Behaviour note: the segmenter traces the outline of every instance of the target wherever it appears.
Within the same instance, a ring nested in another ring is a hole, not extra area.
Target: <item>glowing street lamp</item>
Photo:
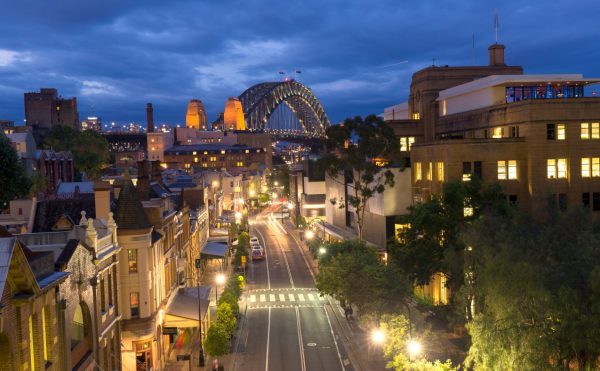
[[[325,247],[321,246],[319,249],[319,254],[322,255],[326,254],[327,250]]]
[[[239,224],[242,218],[242,213],[238,211],[239,212],[235,212],[235,217],[236,223],[238,223]]]
[[[249,192],[250,197],[254,197],[256,194],[256,193],[252,188]]]
[[[275,185],[277,187],[279,183],[277,182],[279,181],[275,181],[274,183],[274,187]]]
[[[218,181],[213,181],[212,183],[212,187],[216,188],[217,186],[218,188]]]
[[[224,284],[225,282],[225,275],[220,273],[216,275],[215,281],[216,285],[215,292],[216,304],[218,301],[218,287]]]
[[[288,209],[292,210],[292,208],[293,210],[295,205],[293,203],[289,202],[287,203]]]
[[[274,192],[272,194],[272,198],[274,201],[277,197],[277,194],[278,193]]]
[[[371,335],[371,339],[373,343],[378,345],[382,344],[385,340],[385,333],[380,329],[376,329],[372,331]]]
[[[314,237],[314,232],[311,230],[307,230],[305,233],[305,238],[308,240],[312,240]]]
[[[422,349],[422,345],[421,344],[418,340],[412,339],[408,341],[407,346],[407,350],[411,359],[418,357],[421,353]]]

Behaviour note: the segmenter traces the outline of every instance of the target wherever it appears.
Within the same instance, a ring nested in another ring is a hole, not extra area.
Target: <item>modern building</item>
[[[188,103],[186,118],[186,128],[192,128],[198,130],[207,130],[207,118],[205,108],[201,100],[193,99]]]
[[[308,223],[315,219],[325,219],[326,195],[325,170],[319,167],[317,160],[307,160],[298,165],[290,171],[290,202],[294,204],[292,217],[303,217]]]
[[[43,88],[38,92],[30,92],[24,94],[25,113],[26,124],[32,127],[34,137],[39,146],[42,142],[43,138],[51,128],[57,125],[65,125],[77,130],[81,129],[80,128],[79,114],[77,108],[77,100],[75,97],[71,98],[64,98],[60,96],[55,88]]]
[[[194,169],[199,171],[203,169],[220,169],[245,168],[258,170],[265,167],[265,156],[266,150],[263,148],[257,148],[238,145],[203,144],[199,145],[180,145],[172,147],[164,151],[164,162],[169,169],[182,169],[190,171]]]

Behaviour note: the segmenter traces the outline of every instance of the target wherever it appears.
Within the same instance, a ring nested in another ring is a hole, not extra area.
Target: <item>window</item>
[[[482,162],[480,161],[476,161],[473,163],[474,167],[473,165],[474,170],[473,171],[473,175],[479,178],[479,179],[483,179],[482,170]]]
[[[421,163],[419,162],[415,162],[415,173],[414,177],[415,181],[418,181],[422,179],[422,170]]]
[[[498,162],[498,180],[518,179],[517,174],[517,160],[510,160],[506,161],[502,160]]]
[[[547,139],[550,140],[555,140],[556,138],[555,124],[547,124]]]
[[[565,193],[561,193],[559,194],[558,195],[558,201],[559,209],[562,211],[566,211],[567,207],[567,196]]]
[[[197,157],[195,157],[194,160],[195,163],[198,163],[199,162],[199,158]]]
[[[106,302],[105,283],[104,277],[105,276],[101,275],[100,280],[100,293],[99,291],[100,298],[100,302],[101,306],[100,308],[102,313],[105,313],[107,308],[106,307]]]
[[[513,204],[511,205],[516,205],[517,203],[517,195],[509,195],[508,198],[509,203]]]
[[[244,165],[244,163],[242,162],[236,162],[236,166],[239,167],[243,167]]]
[[[471,163],[469,162],[463,162],[462,180],[465,181],[470,181],[471,179]]]
[[[136,273],[138,272],[137,259],[137,249],[129,249],[127,250],[128,254],[128,259],[129,273]]]
[[[581,174],[582,178],[596,177],[600,177],[600,160],[599,156],[594,158],[581,158]]]
[[[519,137],[519,127],[517,126],[512,126],[510,129],[510,136],[514,138]]]
[[[463,209],[463,215],[464,217],[468,217],[473,216],[473,208],[469,206],[465,206]]]
[[[600,139],[600,123],[581,123],[581,139]]]
[[[589,178],[590,176],[590,158],[581,158],[581,174],[582,178]]]
[[[582,193],[582,204],[584,208],[590,208],[590,193]]]
[[[412,120],[419,120],[420,118],[420,113],[418,112],[413,112],[411,115]]]
[[[398,242],[406,243],[406,239],[403,236],[403,234],[405,230],[410,228],[410,224],[395,224],[395,240]]]
[[[426,179],[430,181],[432,180],[433,172],[433,165],[431,161],[430,163],[429,161],[426,175]]]
[[[494,129],[493,127],[493,131],[492,138],[494,139],[498,139],[503,137],[503,128],[499,127],[495,127]]]
[[[600,211],[600,193],[598,192],[594,192],[592,195],[592,210],[595,211]]]
[[[592,123],[591,126],[591,139],[600,139],[600,123]]]
[[[441,182],[445,181],[444,180],[444,163],[442,162],[438,162],[437,165],[437,180]]]
[[[547,159],[547,179],[567,179],[567,159]]]
[[[559,140],[565,140],[566,138],[566,129],[564,124],[557,124],[556,127],[556,139]]]
[[[211,156],[210,159],[211,162],[215,162],[217,158],[215,157],[217,156]]]
[[[140,313],[139,312],[139,292],[131,292],[130,295],[130,301],[131,317],[134,318],[139,318]]]
[[[415,139],[414,137],[401,137],[400,140],[400,151],[402,151],[406,152],[410,151],[413,143],[414,143]]]
[[[581,139],[590,139],[589,130],[589,123],[581,123]]]
[[[506,166],[507,161],[498,161],[498,180],[506,180],[507,178],[507,164]]]

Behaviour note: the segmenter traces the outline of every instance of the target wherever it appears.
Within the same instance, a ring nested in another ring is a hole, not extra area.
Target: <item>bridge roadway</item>
[[[243,323],[239,340],[234,355],[233,370],[273,370],[300,371],[325,370],[329,371],[344,370],[353,370],[344,349],[337,336],[336,322],[333,311],[338,309],[331,306],[328,298],[320,297],[314,285],[314,279],[296,239],[285,231],[283,227],[265,212],[257,216],[251,224],[251,235],[257,236],[261,244],[266,250],[266,259],[249,263],[247,274],[247,289],[243,298],[247,306],[246,317]]]

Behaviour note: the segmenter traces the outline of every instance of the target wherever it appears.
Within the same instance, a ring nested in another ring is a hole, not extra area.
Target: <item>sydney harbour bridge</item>
[[[259,83],[249,88],[239,96],[243,109],[247,129],[254,131],[265,131],[277,136],[286,136],[310,138],[321,138],[325,136],[325,130],[330,126],[330,122],[325,111],[317,97],[313,94],[310,88],[294,80],[287,81]]]

